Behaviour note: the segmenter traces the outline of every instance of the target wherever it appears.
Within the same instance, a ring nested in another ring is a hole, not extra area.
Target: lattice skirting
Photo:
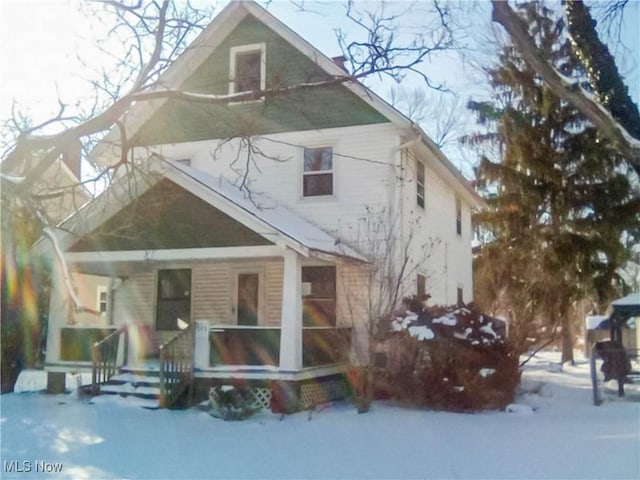
[[[346,381],[342,378],[334,378],[336,379],[327,380],[320,382],[312,382],[303,384],[300,389],[300,402],[302,409],[308,409],[318,404],[345,398],[350,395],[350,389]]]
[[[271,394],[271,390],[269,388],[261,387],[252,387],[248,389],[251,396],[251,401],[250,406],[253,408],[257,408],[270,409]]]

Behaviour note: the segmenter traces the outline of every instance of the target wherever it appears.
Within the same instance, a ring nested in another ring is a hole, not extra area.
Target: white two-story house
[[[62,281],[53,286],[47,347],[47,368],[53,373],[93,367],[98,385],[124,366],[149,366],[153,358],[160,357],[161,403],[169,406],[173,385],[194,380],[200,391],[217,382],[253,382],[267,390],[277,383],[307,404],[335,387],[346,366],[366,361],[367,323],[385,312],[373,307],[380,294],[379,281],[399,284],[396,298],[428,292],[434,305],[472,301],[471,212],[482,203],[474,190],[420,128],[357,81],[332,82],[313,88],[287,88],[345,77],[343,69],[254,2],[234,2],[227,6],[163,76],[160,85],[203,95],[201,103],[174,97],[139,103],[125,120],[132,164],[92,204],[66,223],[62,245],[75,273],[102,277],[110,284],[101,325],[83,323],[70,311]],[[94,160],[108,166],[120,158],[119,132],[113,132],[95,149]],[[280,93],[241,101],[206,101],[208,97],[281,88]]]

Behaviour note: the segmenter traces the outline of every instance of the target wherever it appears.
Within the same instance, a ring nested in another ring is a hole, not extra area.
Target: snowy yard
[[[235,478],[534,478],[640,478],[640,402],[610,398],[600,407],[592,406],[587,361],[581,360],[576,367],[549,368],[560,354],[547,354],[534,360],[525,373],[523,383],[524,390],[512,412],[488,412],[476,414],[457,414],[401,408],[387,403],[375,403],[370,413],[359,415],[350,403],[333,404],[312,414],[302,413],[283,418],[266,412],[245,421],[225,422],[196,409],[182,411],[146,410],[128,405],[125,399],[117,398],[92,404],[72,394],[56,396],[30,392],[1,395],[2,478],[52,478],[85,479],[114,478],[158,479]],[[36,471],[59,469],[59,473]]]

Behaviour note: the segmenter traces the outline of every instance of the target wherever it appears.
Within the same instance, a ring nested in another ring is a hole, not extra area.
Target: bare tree
[[[444,148],[451,145],[457,144],[462,132],[460,119],[463,106],[460,98],[451,93],[430,91],[422,88],[407,90],[399,86],[391,89],[389,95],[391,104],[402,112],[415,123],[422,125],[425,131],[439,148]]]
[[[375,381],[376,363],[375,358],[381,334],[405,298],[416,294],[415,285],[416,271],[427,264],[434,247],[439,243],[439,239],[430,237],[425,239],[417,238],[412,230],[403,237],[402,230],[401,217],[388,208],[375,209],[368,207],[361,218],[355,233],[348,242],[366,255],[369,262],[365,265],[353,265],[344,273],[341,282],[346,290],[345,297],[350,317],[364,319],[364,325],[354,325],[356,331],[354,352],[357,358],[354,363],[360,366],[363,392],[358,392],[362,403],[361,408],[366,411],[373,398]]]
[[[156,100],[174,99],[201,105],[225,104],[229,102],[274,97],[341,84],[360,83],[372,75],[386,75],[398,80],[408,74],[418,75],[427,85],[431,85],[430,78],[417,68],[431,53],[450,48],[453,36],[448,26],[446,8],[434,3],[435,19],[429,30],[408,36],[397,34],[399,14],[386,14],[384,5],[373,11],[360,11],[351,1],[347,5],[346,16],[359,28],[364,38],[347,39],[345,34],[338,34],[338,41],[346,57],[348,68],[335,75],[328,75],[320,80],[287,85],[275,82],[261,90],[231,94],[210,94],[183,89],[167,83],[162,75],[177,58],[188,50],[202,47],[197,40],[187,47],[196,33],[203,30],[209,17],[209,12],[198,10],[189,5],[168,0],[130,2],[117,0],[102,0],[89,7],[91,15],[110,11],[109,21],[113,24],[108,34],[122,41],[123,48],[113,64],[103,70],[93,82],[93,100],[84,111],[69,113],[70,107],[61,101],[58,115],[37,125],[16,113],[10,125],[14,140],[5,146],[0,167],[3,200],[32,210],[46,237],[52,242],[62,265],[64,261],[56,239],[56,224],[48,217],[41,203],[34,200],[34,190],[48,170],[68,151],[79,148],[86,153],[108,132],[118,132],[115,144],[119,152],[117,161],[108,166],[94,165],[95,176],[80,183],[48,194],[49,198],[65,194],[82,184],[97,182],[109,183],[121,169],[128,171],[135,169],[133,148],[134,144],[126,117],[135,106]],[[237,163],[240,188],[246,188],[246,171],[254,165],[250,158]],[[110,54],[111,43],[99,43],[98,47],[106,54]],[[255,154],[251,141],[247,140],[248,150]],[[237,134],[248,139],[252,132]],[[74,297],[69,279],[69,294]]]

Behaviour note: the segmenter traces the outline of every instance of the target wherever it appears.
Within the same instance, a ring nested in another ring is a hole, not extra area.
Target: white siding
[[[283,272],[284,264],[282,260],[270,262],[266,267],[265,304],[265,324],[271,326],[279,326],[281,322],[282,302],[283,278]]]
[[[155,319],[154,309],[155,303],[155,277],[154,273],[150,272],[127,278],[121,287],[116,291],[114,301],[114,324],[118,326],[126,324],[132,324],[155,325],[154,319]]]
[[[232,305],[232,291],[234,283],[232,278],[231,267],[229,263],[211,262],[194,266],[192,273],[192,316],[193,320],[202,319],[208,320],[213,324],[228,324],[232,323],[231,309]]]
[[[400,186],[403,216],[403,235],[405,239],[412,237],[411,256],[416,263],[414,267],[415,273],[424,273],[427,278],[426,290],[432,297],[430,303],[446,305],[455,304],[457,300],[457,288],[462,287],[465,303],[473,300],[471,243],[473,233],[471,229],[471,207],[461,198],[462,210],[462,235],[456,233],[456,194],[450,186],[424,162],[426,166],[425,185],[425,209],[420,208],[416,202],[415,174],[416,158],[413,154],[406,152],[403,156],[404,176]],[[406,288],[409,293],[415,293],[415,276],[413,272],[408,279]]]
[[[338,326],[352,327],[352,345],[351,360],[353,364],[360,365],[366,363],[368,356],[368,341],[369,337],[367,323],[369,316],[367,299],[369,291],[374,292],[375,288],[370,282],[365,266],[345,262],[338,264],[337,275],[337,322]]]
[[[260,192],[264,192],[272,199],[287,206],[312,222],[329,232],[343,234],[352,230],[357,222],[366,212],[365,207],[378,208],[389,206],[394,187],[394,177],[393,166],[399,151],[399,130],[391,124],[376,125],[306,131],[264,136],[254,139],[255,144],[266,156],[262,158],[255,156],[257,167],[252,165],[250,173],[251,188],[256,202],[268,208],[269,202],[260,198]],[[208,141],[157,147],[168,158],[191,158],[191,166],[216,176],[223,175],[231,179],[237,178],[230,164],[236,157],[237,142],[230,142],[223,148],[216,150],[219,141]],[[334,155],[334,196],[302,198],[303,149],[305,147],[332,146]]]
[[[425,209],[416,205],[415,168],[412,158],[401,150],[401,130],[389,123],[385,124],[284,133],[253,138],[254,144],[264,156],[253,156],[257,164],[251,166],[249,182],[255,202],[267,208],[275,202],[282,204],[366,254],[374,247],[387,242],[387,251],[393,252],[398,269],[403,255],[401,251],[410,242],[410,263],[406,272],[403,295],[415,293],[415,277],[418,272],[427,276],[427,290],[432,296],[432,304],[455,304],[458,286],[463,287],[465,301],[472,301],[472,274],[470,206],[462,199],[463,229],[461,237],[456,234],[455,190],[439,175],[445,175],[437,168],[439,161],[423,146],[410,148],[421,155],[425,165]],[[205,270],[196,273],[194,291],[203,293],[194,297],[193,318],[209,318],[218,322],[233,323],[234,319],[230,309],[235,279],[233,271],[224,274],[221,263],[214,266],[200,266]],[[231,165],[238,156],[239,141],[226,142],[221,148],[218,140],[159,146],[153,149],[169,158],[191,158],[191,166],[217,177],[223,175],[232,179],[238,177],[233,168],[242,168],[243,156],[237,165]],[[332,146],[334,154],[334,196],[302,198],[303,148]],[[265,288],[263,324],[273,325],[280,321],[281,274],[272,264],[264,270]],[[385,232],[372,233],[363,218],[371,218],[377,215],[388,215],[390,220]],[[211,277],[213,282],[202,280]],[[269,198],[261,197],[261,191]]]

